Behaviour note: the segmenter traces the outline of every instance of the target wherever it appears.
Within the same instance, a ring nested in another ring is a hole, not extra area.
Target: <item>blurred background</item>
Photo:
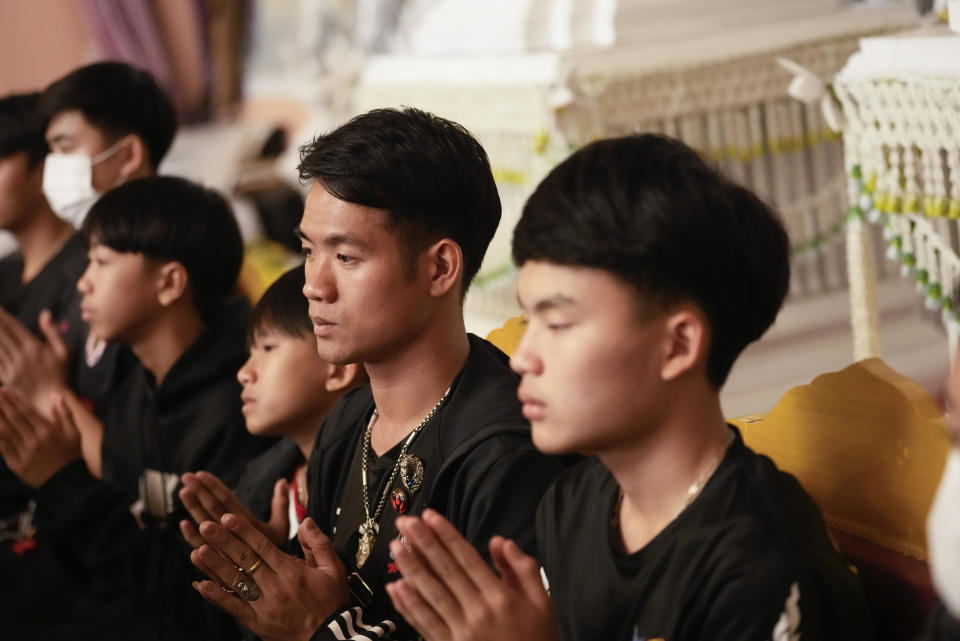
[[[122,60],[150,70],[173,97],[183,126],[161,171],[187,176],[230,195],[251,253],[257,255],[264,281],[295,259],[299,244],[290,231],[299,220],[305,187],[296,181],[297,148],[312,136],[372,107],[407,105],[420,107],[465,124],[487,148],[504,203],[504,219],[467,301],[468,330],[483,335],[517,313],[508,244],[525,197],[547,171],[573,149],[597,137],[653,130],[682,138],[778,207],[786,220],[794,250],[794,281],[790,300],[772,331],[740,360],[724,392],[725,410],[732,415],[767,411],[788,388],[853,361],[848,263],[843,240],[849,193],[840,122],[832,122],[822,91],[807,95],[793,80],[805,73],[828,84],[858,50],[861,38],[940,28],[946,13],[943,2],[818,0],[286,0],[4,0],[0,4],[0,94],[40,89],[77,66],[103,59]],[[948,366],[950,322],[927,309],[898,265],[885,262],[880,227],[874,229],[876,313],[886,361],[936,394]]]

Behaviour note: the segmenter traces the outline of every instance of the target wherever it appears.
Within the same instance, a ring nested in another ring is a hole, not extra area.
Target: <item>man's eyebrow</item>
[[[334,247],[342,245],[350,245],[364,250],[369,248],[369,244],[352,235],[344,233],[335,233],[326,237],[321,241],[323,245],[330,247]],[[299,226],[294,229],[294,234],[304,241],[313,243],[314,241],[304,234]]]
[[[332,248],[342,245],[349,245],[361,250],[365,250],[369,248],[369,244],[356,237],[345,233],[335,233],[324,238],[322,242],[325,246]]]
[[[576,305],[576,300],[562,294],[557,294],[540,300],[533,306],[533,312],[541,313],[561,307]],[[522,302],[518,295],[518,302],[522,309],[526,309]]]

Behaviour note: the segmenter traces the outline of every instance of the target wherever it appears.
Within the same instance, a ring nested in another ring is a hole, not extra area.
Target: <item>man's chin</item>
[[[531,439],[535,447],[541,452],[548,455],[566,455],[577,451],[575,444],[567,442],[562,439],[557,437],[555,431],[548,426],[540,422],[534,422],[531,427]]]
[[[340,345],[333,343],[327,339],[319,337],[316,340],[316,347],[318,356],[324,361],[336,365],[344,365],[359,362],[352,354],[350,350],[343,349]]]

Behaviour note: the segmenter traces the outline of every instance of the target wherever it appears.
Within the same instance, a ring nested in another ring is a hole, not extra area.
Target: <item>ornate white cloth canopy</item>
[[[955,353],[958,330],[956,287],[960,284],[960,227],[956,224],[960,217],[960,37],[941,26],[895,37],[867,38],[834,81],[835,94],[842,106],[845,122],[843,129],[845,165],[848,178],[849,215],[847,233],[855,359],[881,355],[874,290],[875,272],[867,224],[881,225],[889,259],[899,262],[903,276],[914,278],[929,310],[940,310],[950,338],[951,354]]]

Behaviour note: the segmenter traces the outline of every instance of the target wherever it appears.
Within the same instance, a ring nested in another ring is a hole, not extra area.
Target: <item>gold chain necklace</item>
[[[422,429],[434,416],[449,395],[451,389],[449,386],[440,399],[430,411],[410,433],[404,443],[373,515],[370,514],[368,494],[367,472],[368,468],[367,460],[371,447],[370,443],[372,428],[379,414],[375,406],[363,438],[361,469],[361,480],[362,498],[365,516],[365,521],[359,526],[359,539],[356,560],[358,569],[364,565],[372,552],[378,530],[377,522],[382,512],[387,497],[405,458],[409,446],[416,436]]]
[[[704,469],[698,477],[696,481],[689,486],[684,500],[671,520],[671,522],[677,518],[688,507],[689,507],[702,491],[706,484],[719,467],[722,461],[734,440],[734,434],[732,429],[724,446],[719,451],[709,466]],[[624,495],[622,487],[618,488],[618,497],[613,510],[613,514],[610,521],[612,527],[618,528],[620,524],[620,510]]]

